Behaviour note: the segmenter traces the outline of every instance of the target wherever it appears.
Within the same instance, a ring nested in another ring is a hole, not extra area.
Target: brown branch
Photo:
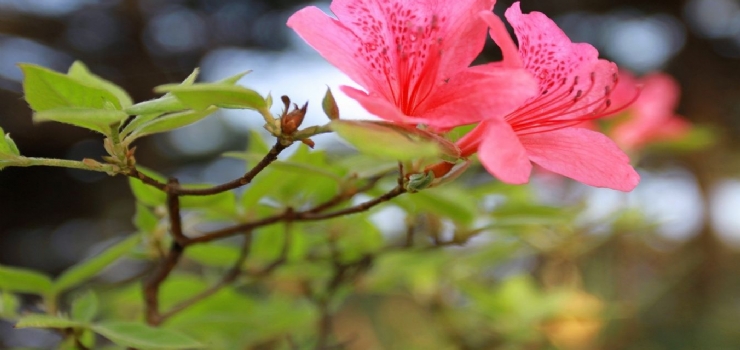
[[[316,221],[329,219],[362,212],[368,210],[377,205],[390,200],[406,192],[405,188],[397,186],[389,192],[379,197],[352,207],[327,213],[313,213],[311,209],[300,212],[294,212],[291,210],[255,221],[243,224],[233,226],[210,232],[198,237],[190,238],[187,243],[192,244],[203,243],[235,235],[244,232],[250,231],[254,229],[287,220],[290,215],[290,221],[299,222]]]
[[[248,184],[262,171],[271,163],[276,160],[279,154],[291,144],[285,145],[278,140],[265,157],[246,173],[242,176],[226,183],[206,188],[184,188],[179,186],[173,190],[168,188],[167,184],[161,182],[142,173],[135,168],[130,169],[126,175],[136,178],[148,185],[152,186],[165,192],[169,192],[181,196],[205,196],[218,194],[224,192],[241,187]]]
[[[247,233],[244,238],[244,242],[242,245],[239,256],[227,273],[222,276],[221,280],[207,289],[186,300],[179,303],[166,312],[162,313],[160,317],[160,322],[164,322],[171,317],[191,306],[209,297],[235,281],[242,272],[242,266],[247,257],[248,257],[252,242],[251,235]]]
[[[175,241],[173,241],[168,254],[159,264],[157,268],[151,277],[145,281],[144,288],[145,310],[147,323],[155,327],[161,323],[161,316],[159,312],[159,290],[162,283],[170,274],[179,261],[183,253],[184,247]]]
[[[173,270],[179,261],[184,251],[185,245],[188,239],[184,235],[182,231],[182,225],[180,211],[179,196],[173,192],[179,187],[177,179],[170,179],[165,187],[168,189],[167,198],[168,211],[170,222],[170,232],[173,238],[169,251],[166,257],[162,259],[152,275],[144,282],[144,292],[146,320],[149,325],[155,326],[160,324],[162,320],[159,310],[159,292],[161,285]]]

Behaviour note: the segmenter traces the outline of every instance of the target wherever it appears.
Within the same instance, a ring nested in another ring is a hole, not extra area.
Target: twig
[[[235,281],[242,272],[242,266],[247,257],[248,257],[252,242],[251,235],[245,233],[244,242],[241,248],[239,256],[227,273],[222,276],[221,280],[207,289],[186,300],[179,303],[166,312],[162,313],[160,317],[160,322],[163,322],[176,314],[197,303],[209,297]]]
[[[396,187],[384,195],[352,207],[327,213],[313,213],[311,209],[300,212],[286,212],[268,217],[255,221],[243,224],[233,226],[210,232],[200,236],[189,239],[188,244],[192,244],[203,243],[227,237],[244,232],[250,231],[257,228],[269,225],[286,220],[289,214],[292,221],[296,222],[319,221],[357,213],[365,211],[377,205],[390,200],[406,192],[403,187]]]
[[[367,182],[362,186],[358,188],[352,188],[341,192],[332,198],[323,203],[322,203],[307,211],[307,213],[319,213],[338,205],[345,201],[350,199],[359,193],[367,191],[375,187],[380,180],[386,175],[384,174],[369,178]]]
[[[183,253],[187,240],[182,231],[182,226],[179,201],[179,196],[174,193],[174,189],[179,188],[177,179],[170,179],[167,185],[167,197],[168,211],[170,222],[170,232],[173,238],[168,254],[160,263],[150,278],[145,281],[144,288],[144,292],[146,316],[147,323],[153,326],[159,325],[162,321],[159,309],[159,290],[162,283],[169,275],[178,263]]]
[[[271,163],[276,160],[279,154],[291,144],[285,145],[278,140],[275,144],[262,160],[246,173],[242,176],[229,182],[211,187],[195,189],[193,188],[184,188],[179,186],[174,190],[169,189],[167,184],[161,182],[142,173],[135,168],[130,169],[127,175],[136,178],[149,185],[166,192],[172,191],[172,193],[181,196],[204,196],[217,194],[241,187],[248,184],[262,171]]]

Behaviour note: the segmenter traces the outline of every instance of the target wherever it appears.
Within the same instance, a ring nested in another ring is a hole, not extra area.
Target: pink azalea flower
[[[316,7],[310,6],[300,10],[289,18],[287,25],[293,29],[325,58],[367,91],[363,91],[347,86],[340,87],[343,92],[360,103],[369,112],[388,121],[404,124],[425,123],[439,131],[461,125],[479,122],[483,117],[483,111],[508,114],[536,90],[536,84],[530,75],[521,67],[493,69],[469,66],[482,49],[486,38],[487,24],[478,16],[481,11],[491,11],[496,0],[334,0],[330,7],[337,19],[327,16]]]
[[[491,27],[491,36],[502,49],[505,58],[499,65],[512,68],[523,67],[537,79],[539,87],[538,93],[528,99],[512,112],[487,119],[457,142],[464,156],[478,152],[481,163],[493,175],[507,183],[520,184],[528,182],[533,162],[546,169],[592,186],[630,191],[639,183],[639,176],[630,164],[628,156],[603,134],[577,126],[585,121],[606,116],[625,106],[612,106],[610,96],[618,82],[616,64],[598,58],[598,52],[593,46],[583,43],[572,43],[560,28],[544,14],[537,12],[522,14],[519,3],[515,3],[506,12],[506,18],[512,26],[519,41],[518,50],[499,18],[488,12],[481,14]]]
[[[628,150],[636,150],[651,142],[680,139],[689,133],[691,128],[691,124],[674,113],[680,94],[680,88],[678,84],[671,76],[661,73],[653,73],[645,76],[638,81],[629,73],[625,71],[620,71],[620,81],[643,85],[640,96],[627,110],[627,120],[616,125],[609,135],[622,147]],[[619,89],[615,89],[615,98],[624,98],[623,94],[630,94]]]

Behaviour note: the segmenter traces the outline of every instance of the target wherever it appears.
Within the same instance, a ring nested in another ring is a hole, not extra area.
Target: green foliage
[[[332,93],[328,87],[326,93],[322,101],[322,108],[327,117],[331,120],[337,120],[340,118],[339,109]]]
[[[95,293],[90,290],[88,290],[77,296],[73,301],[71,305],[71,310],[70,314],[72,319],[84,323],[90,323],[97,316],[99,304],[98,298]]]
[[[214,106],[203,110],[199,110],[195,111],[191,110],[175,113],[168,114],[158,118],[151,118],[151,120],[142,123],[126,138],[131,141],[141,137],[153,134],[165,132],[180,128],[194,123],[203,119],[217,110]]]
[[[35,112],[34,121],[55,121],[70,124],[100,132],[108,136],[111,132],[110,125],[124,120],[128,115],[121,111],[130,100],[120,88],[89,73],[85,67],[80,64],[74,65],[70,70],[70,75],[66,75],[37,66],[28,64],[20,64],[25,77],[23,84],[26,100]]]
[[[64,317],[39,314],[33,314],[22,317],[15,325],[15,328],[74,328],[83,326],[83,324]]]
[[[131,235],[130,237],[121,241],[110,247],[101,253],[91,258],[81,262],[73,266],[66,270],[54,281],[52,290],[56,294],[60,293],[76,286],[88,280],[98,274],[98,273],[123,256],[131,252],[134,247],[140,242],[140,235]]]
[[[173,84],[163,85],[156,88],[154,90],[161,93],[166,92],[172,94],[185,105],[197,111],[205,110],[211,106],[216,106],[224,108],[229,108],[252,109],[259,110],[267,107],[267,105],[264,98],[255,91],[240,86],[221,83],[202,83],[186,86]]]
[[[41,294],[42,295],[50,293],[52,290],[52,281],[48,276],[32,270],[12,267],[0,265],[0,290],[3,290],[17,292]]]
[[[141,349],[186,349],[203,348],[202,344],[183,334],[172,330],[160,328],[153,328],[137,322],[131,322],[109,321],[93,325],[92,329],[96,332],[109,339],[119,345]]]
[[[122,108],[127,108],[133,104],[133,102],[127,92],[120,87],[90,72],[88,68],[80,61],[75,61],[69,69],[68,76],[86,84],[103,89],[116,96]]]
[[[437,144],[424,140],[415,139],[411,133],[405,133],[398,129],[371,122],[335,120],[331,124],[332,130],[355,147],[362,153],[375,156],[379,158],[398,160],[413,160],[421,158],[430,158],[440,156],[443,152]]]
[[[0,128],[0,159],[11,159],[16,156],[20,156],[20,153],[14,141],[11,139],[9,134],[6,134],[2,128]]]

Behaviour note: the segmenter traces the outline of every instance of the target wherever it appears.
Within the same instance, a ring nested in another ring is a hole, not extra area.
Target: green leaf
[[[243,72],[242,72],[218,81],[217,83],[229,85],[234,85],[242,78],[253,71],[249,70],[248,70]]]
[[[138,118],[148,115],[155,115],[157,116],[162,114],[181,111],[189,108],[181,102],[175,97],[169,94],[162,97],[155,99],[138,103],[126,109],[125,112],[131,115],[137,115],[137,118],[131,121],[133,122]]]
[[[11,293],[0,291],[0,318],[5,319],[16,319],[18,316],[17,312],[21,304],[19,298],[15,295]]]
[[[158,92],[170,92],[186,105],[195,110],[204,110],[211,106],[227,108],[234,108],[259,109],[266,108],[266,102],[264,98],[255,91],[240,86],[215,83],[205,83],[186,86],[171,84],[163,85],[154,89]]]
[[[160,328],[153,328],[140,323],[111,321],[93,325],[92,328],[95,332],[107,338],[118,345],[142,349],[183,349],[202,348],[203,345],[189,337],[176,331]]]
[[[38,314],[31,314],[33,315],[24,316],[16,323],[15,328],[71,328],[84,326],[82,323],[65,318],[57,316]]]
[[[331,122],[331,127],[336,133],[355,147],[362,153],[372,155],[380,158],[398,160],[411,160],[430,157],[436,157],[442,154],[440,147],[434,143],[420,140],[414,140],[411,134],[404,134],[400,130],[387,127],[376,123],[355,121],[335,120]]]
[[[132,235],[110,247],[101,253],[89,259],[75,265],[64,271],[55,281],[53,286],[55,294],[57,294],[76,286],[88,280],[97,274],[119,258],[127,254],[139,243],[140,235]]]
[[[122,109],[121,103],[115,95],[105,89],[88,84],[75,78],[39,66],[28,64],[19,65],[25,76],[23,83],[25,98],[33,110],[37,112],[60,108],[70,108],[107,109],[111,106],[118,110]]]
[[[96,295],[93,291],[89,290],[75,298],[71,305],[71,319],[85,323],[91,322],[97,314],[98,310],[98,299]]]
[[[42,273],[27,269],[0,265],[0,290],[18,292],[39,294],[43,295],[49,293],[52,289],[52,282],[50,278]]]
[[[232,191],[226,191],[214,195],[204,196],[185,196],[180,198],[181,207],[185,209],[195,209],[200,210],[207,214],[207,219],[227,219],[234,218],[237,213],[236,194]],[[212,185],[188,185],[184,187],[189,189],[208,188]]]
[[[160,205],[164,205],[166,200],[166,194],[158,189],[144,183],[137,178],[129,177],[129,184],[136,199],[140,203],[151,207],[155,207]],[[166,182],[166,179],[161,175],[148,169],[141,167],[137,167],[138,171],[160,182]]]
[[[136,212],[134,218],[134,223],[137,228],[138,229],[143,232],[148,232],[150,233],[156,230],[159,220],[159,219],[154,213],[154,212],[144,205],[140,203],[136,203]]]
[[[5,134],[4,130],[0,126],[0,158],[6,158],[4,159],[12,158],[16,156],[20,156],[20,153],[14,141],[11,139],[9,134]]]
[[[233,246],[221,244],[203,244],[190,247],[185,252],[186,257],[196,261],[201,264],[208,266],[228,268],[232,267],[240,255],[239,249]]]
[[[116,96],[122,107],[126,108],[132,105],[133,101],[125,90],[109,81],[102,78],[90,72],[88,68],[80,61],[75,61],[70,68],[67,75],[91,86],[100,88],[105,90]]]
[[[339,109],[332,93],[328,87],[326,93],[322,101],[322,108],[324,112],[330,120],[337,120],[340,118]]]
[[[458,223],[465,224],[471,224],[475,219],[478,214],[475,199],[469,194],[467,190],[453,185],[449,185],[424,190],[405,197],[402,201],[407,200],[413,203],[413,211],[420,212],[430,212],[443,217],[449,218]]]
[[[34,122],[55,121],[65,123],[97,131],[108,136],[111,132],[111,124],[123,121],[129,116],[126,113],[118,110],[95,109],[87,108],[75,108],[77,107],[67,108],[61,108],[50,109],[34,113],[33,118]]]
[[[215,107],[210,107],[204,110],[194,111],[189,110],[177,113],[168,114],[164,116],[148,121],[140,125],[136,130],[132,131],[130,135],[127,139],[133,140],[148,135],[165,132],[189,125],[201,120],[217,110]]]

